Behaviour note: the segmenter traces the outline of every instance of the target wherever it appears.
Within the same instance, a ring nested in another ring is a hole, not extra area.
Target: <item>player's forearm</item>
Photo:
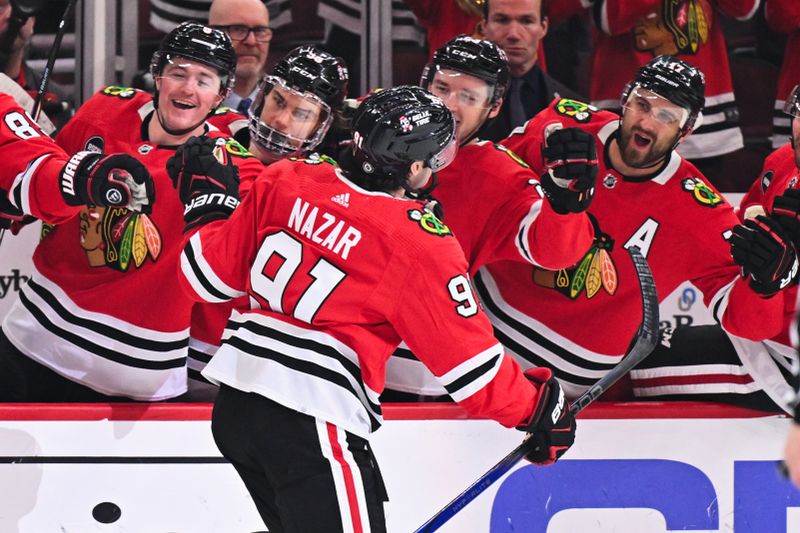
[[[724,310],[722,314],[721,321],[723,328],[732,334],[755,341],[760,341],[771,338],[779,334],[783,328],[785,307],[784,290],[768,298],[758,294],[750,288],[746,279],[738,278],[732,287]]]
[[[739,20],[748,20],[754,16],[762,0],[717,0],[715,3],[718,8],[724,15],[735,18]]]
[[[591,223],[585,212],[561,214],[555,213],[547,200],[542,200],[542,209],[527,233],[527,240],[532,259],[535,264],[549,270],[556,270],[572,266],[580,260],[591,246],[594,238],[594,231]]]
[[[60,176],[66,160],[56,155],[50,155],[41,160],[28,178],[23,173],[18,176],[23,182],[19,183],[20,191],[20,197],[25,205],[19,206],[24,212],[51,224],[59,224],[75,216],[85,206],[71,206],[66,204],[60,192]],[[30,172],[30,168],[22,172]]]

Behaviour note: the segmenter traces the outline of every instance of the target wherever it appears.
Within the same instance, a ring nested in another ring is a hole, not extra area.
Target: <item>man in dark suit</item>
[[[540,42],[547,32],[549,22],[543,0],[486,0],[483,5],[484,13],[483,25],[485,38],[494,42],[504,50],[507,55],[511,74],[511,83],[499,114],[495,119],[484,126],[478,136],[483,139],[498,141],[506,137],[516,127],[521,125],[545,107],[556,97],[575,98],[581,99],[578,95],[542,71],[537,62]]]

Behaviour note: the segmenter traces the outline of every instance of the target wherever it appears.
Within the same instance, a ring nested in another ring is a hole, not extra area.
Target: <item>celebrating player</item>
[[[277,162],[266,170],[227,221],[210,223],[191,236],[184,248],[180,278],[187,292],[200,301],[218,302],[247,295],[250,309],[233,312],[229,334],[203,374],[221,383],[211,426],[219,448],[238,470],[270,531],[337,532],[358,530],[385,531],[382,482],[366,438],[383,423],[378,395],[383,387],[383,367],[390,352],[402,338],[466,409],[530,433],[537,444],[528,458],[537,463],[552,463],[574,440],[574,423],[559,387],[548,369],[535,369],[524,376],[495,339],[470,287],[464,255],[450,231],[415,197],[434,173],[451,163],[456,151],[454,118],[441,101],[420,88],[404,86],[377,93],[366,98],[353,117],[353,149],[335,165],[320,159]],[[189,207],[206,194],[231,195],[236,187],[197,183],[184,200]],[[315,501],[314,512],[308,512],[308,499]],[[230,211],[220,207],[223,218]]]
[[[183,231],[182,206],[166,171],[166,161],[189,136],[205,134],[218,138],[218,157],[239,164],[243,183],[249,183],[264,167],[241,146],[218,135],[205,121],[230,89],[236,57],[226,34],[194,23],[183,24],[166,36],[150,65],[158,88],[155,96],[124,87],[106,87],[85,103],[56,139],[69,153],[80,150],[125,152],[140,161],[152,174],[157,200],[150,213],[137,213],[123,207],[91,207],[49,230],[35,250],[33,276],[5,319],[0,340],[0,398],[5,401],[87,401],[121,397],[139,400],[162,400],[183,394],[187,389],[186,364],[191,302],[173,280]],[[238,176],[237,167],[225,167],[225,173]]]
[[[313,46],[301,46],[291,51],[276,63],[272,72],[261,80],[249,112],[250,151],[264,164],[295,156],[310,155],[315,149],[328,150],[336,146],[319,146],[335,121],[347,92],[348,74],[343,60]],[[190,399],[212,401],[218,388],[202,377],[201,371],[219,347],[223,331],[234,302],[230,304],[197,304],[193,309],[188,363]],[[212,121],[216,125],[221,116],[217,114]]]
[[[438,182],[434,195],[443,207],[445,225],[453,231],[468,260],[468,271],[471,276],[487,263],[508,260],[553,270],[573,266],[592,245],[593,229],[585,210],[591,203],[597,169],[595,145],[592,136],[576,128],[555,132],[548,140],[551,150],[563,153],[553,161],[560,179],[540,179],[521,159],[501,145],[475,138],[482,125],[498,115],[509,80],[509,69],[505,53],[494,43],[461,35],[452,39],[436,51],[422,76],[421,85],[442,99],[455,117],[457,142],[461,145],[454,162],[437,174]],[[387,367],[387,388],[403,392],[426,394],[445,394],[436,381],[421,368],[403,345]],[[422,375],[430,377],[426,382],[419,382]]]
[[[734,230],[739,237],[729,244],[726,239],[738,223],[732,209],[694,167],[673,150],[698,124],[704,102],[704,78],[700,71],[681,60],[661,55],[642,67],[622,95],[623,115],[619,116],[575,101],[559,99],[504,141],[541,175],[547,174],[547,133],[557,128],[577,127],[593,136],[601,149],[596,196],[587,210],[595,225],[595,243],[573,269],[549,270],[514,262],[492,263],[476,276],[476,287],[502,343],[525,366],[543,366],[553,368],[570,398],[576,396],[616,365],[639,327],[641,303],[634,270],[623,249],[637,245],[651,265],[660,300],[667,296],[681,283],[688,279],[703,292],[706,305],[727,331],[748,339],[767,339],[782,329],[785,279],[797,268],[794,247],[768,219]],[[675,383],[675,367],[638,371],[633,387],[652,390]],[[680,368],[681,380],[725,379],[700,360],[695,368]],[[752,245],[754,241],[763,247],[770,259],[765,262]]]

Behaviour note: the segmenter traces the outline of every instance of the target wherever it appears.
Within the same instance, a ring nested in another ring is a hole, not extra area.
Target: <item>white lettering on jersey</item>
[[[651,218],[648,218],[633,234],[624,245],[625,250],[633,246],[638,247],[641,252],[643,257],[647,258],[651,246],[660,224]]]
[[[349,256],[350,250],[358,244],[362,235],[359,230],[338,219],[333,215],[323,211],[314,206],[309,210],[312,205],[298,197],[292,208],[289,218],[288,227],[300,235],[334,252],[346,260]],[[322,221],[318,223],[318,214]]]

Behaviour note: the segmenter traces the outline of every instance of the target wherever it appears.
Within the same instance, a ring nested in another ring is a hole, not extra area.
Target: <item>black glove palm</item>
[[[526,371],[525,376],[533,382],[539,385],[539,399],[531,419],[516,429],[528,432],[530,444],[526,459],[537,464],[551,464],[561,457],[574,442],[576,426],[575,419],[569,408],[562,389],[550,370],[545,368],[534,368]]]
[[[594,195],[596,178],[598,170],[595,139],[592,135],[577,128],[557,129],[547,136],[542,152],[547,171],[541,178],[541,186],[554,211],[561,214],[581,212],[588,208]]]
[[[750,278],[750,287],[759,294],[770,296],[789,285],[798,272],[798,261],[795,247],[780,225],[774,218],[760,215],[754,219],[750,219],[734,227],[730,240],[731,254],[735,262],[741,266],[743,276]]]
[[[239,178],[238,169],[233,163],[224,148],[224,139],[213,139],[205,136],[191,138],[176,150],[175,154],[167,161],[167,170],[181,200],[185,205],[184,218],[186,224],[184,231],[216,219],[227,218],[239,204]]]
[[[94,152],[85,151],[76,153],[63,168],[60,175],[60,187],[62,196],[67,204],[76,206],[80,205],[108,207],[124,207],[135,211],[150,212],[155,199],[155,190],[152,178],[143,164],[131,156],[124,154],[106,155]]]

